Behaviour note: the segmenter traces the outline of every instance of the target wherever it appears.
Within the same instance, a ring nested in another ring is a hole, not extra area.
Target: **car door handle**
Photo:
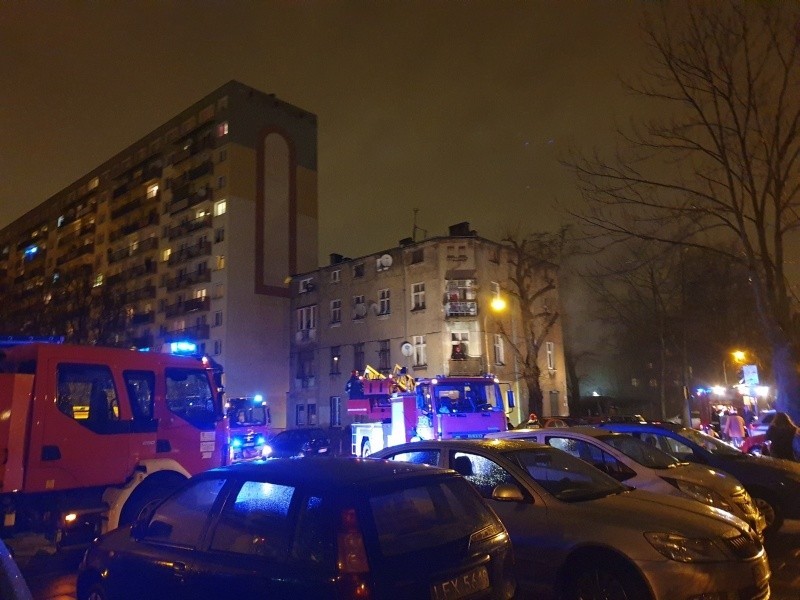
[[[186,570],[186,564],[182,562],[173,562],[172,564],[172,568],[175,574],[180,575],[181,575],[185,574]]]

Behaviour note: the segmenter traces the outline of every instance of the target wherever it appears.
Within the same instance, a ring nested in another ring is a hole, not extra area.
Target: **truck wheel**
[[[186,480],[182,475],[174,472],[160,472],[149,476],[134,490],[121,511],[119,522],[120,527],[134,522],[148,505],[162,501]]]
[[[371,455],[371,446],[370,442],[367,438],[362,444],[361,451],[361,458],[365,458]]]

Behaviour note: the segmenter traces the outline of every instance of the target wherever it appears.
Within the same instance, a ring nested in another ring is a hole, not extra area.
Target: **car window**
[[[241,487],[234,497],[226,502],[212,537],[210,549],[243,554],[251,554],[273,558],[284,556],[288,543],[288,519],[289,509],[295,488],[288,486],[256,481],[246,481]]]
[[[640,439],[644,442],[681,460],[686,460],[692,457],[694,453],[692,448],[679,440],[664,434],[647,432],[637,432],[632,434]]]
[[[385,556],[395,556],[443,546],[458,540],[466,540],[476,532],[492,528],[498,533],[503,530],[499,520],[489,511],[469,484],[459,478],[451,477],[427,484],[374,493],[368,500],[378,538],[380,551]]]
[[[419,450],[399,453],[386,458],[390,460],[408,462],[416,464],[425,464],[433,466],[438,466],[440,453],[439,450],[429,449],[431,450]]]
[[[451,453],[450,467],[458,472],[477,488],[481,496],[491,499],[494,488],[498,485],[505,483],[519,487],[518,482],[508,471],[491,459],[475,454],[455,451]]]
[[[144,539],[151,541],[185,547],[194,548],[198,546],[212,508],[225,482],[224,478],[200,479],[169,498],[155,510],[148,524]]]
[[[601,438],[604,443],[611,446],[636,462],[649,468],[658,469],[664,469],[679,463],[675,457],[661,450],[657,446],[658,440],[653,440],[656,444],[646,443],[632,435],[609,435]]]
[[[334,560],[334,548],[332,519],[323,498],[319,496],[311,495],[302,500],[300,507],[295,535],[292,546],[291,558],[297,561],[306,563],[332,565]]]
[[[549,436],[545,439],[547,444],[566,452],[603,471],[620,481],[634,477],[636,473],[617,459],[596,445],[588,441],[557,436]]]

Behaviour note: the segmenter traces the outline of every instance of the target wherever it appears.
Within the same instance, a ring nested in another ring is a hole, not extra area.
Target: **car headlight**
[[[687,481],[668,478],[664,478],[683,493],[691,498],[699,501],[705,504],[731,512],[733,507],[717,492],[705,486]]]
[[[272,449],[270,445],[266,444],[265,444],[262,449],[262,457],[269,457],[272,453]]]
[[[705,538],[691,538],[677,534],[660,532],[645,532],[645,539],[661,554],[671,560],[687,563],[698,562],[713,562],[724,561],[728,558],[721,549],[717,546],[713,540]]]

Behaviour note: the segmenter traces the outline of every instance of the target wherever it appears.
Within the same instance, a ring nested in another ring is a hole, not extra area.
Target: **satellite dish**
[[[384,268],[388,268],[392,266],[393,260],[390,254],[384,254],[379,259],[381,264]]]
[[[407,342],[403,342],[401,345],[401,352],[404,356],[408,357],[412,356],[413,352],[413,347],[411,343]]]
[[[378,303],[374,302],[370,302],[370,307],[372,311],[375,315],[378,315],[380,310]]]
[[[364,317],[366,314],[366,306],[364,303],[360,303],[355,305],[354,312],[357,317]]]

